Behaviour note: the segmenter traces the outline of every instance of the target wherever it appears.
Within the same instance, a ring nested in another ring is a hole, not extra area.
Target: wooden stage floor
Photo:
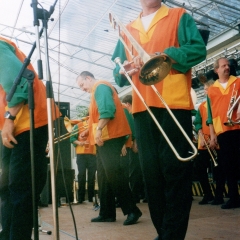
[[[137,224],[127,226],[123,226],[123,222],[126,218],[122,213],[120,208],[117,208],[117,218],[116,222],[110,223],[91,223],[90,219],[98,216],[99,211],[94,211],[92,203],[86,202],[76,205],[72,205],[72,207],[75,218],[79,240],[153,240],[157,235],[155,229],[152,224],[149,213],[147,203],[139,203],[138,205],[143,213]],[[194,197],[190,217],[189,226],[185,240],[240,240],[240,208],[225,210],[221,209],[220,206],[204,205],[199,205],[198,203],[203,197]],[[76,239],[73,221],[70,210],[68,206],[58,208],[59,221],[59,239],[64,240],[71,240]],[[45,208],[40,208],[41,217],[43,229],[53,231],[53,215],[51,205]],[[53,235],[49,235],[39,232],[39,240],[55,240]]]

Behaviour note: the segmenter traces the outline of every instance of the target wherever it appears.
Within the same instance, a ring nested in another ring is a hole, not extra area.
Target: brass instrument
[[[78,203],[77,198],[77,191],[78,189],[76,180],[74,178],[73,185],[73,195],[74,199],[72,203],[73,204],[77,204]]]
[[[206,141],[204,134],[200,131],[200,133],[199,131],[200,135],[202,138],[204,142],[204,144],[206,147],[210,155],[214,165],[214,167],[218,166],[217,159],[217,153],[215,149],[211,149],[208,144],[207,141],[209,141],[209,137],[206,135],[208,138]]]
[[[162,56],[155,57],[151,59],[149,55],[148,55],[131,35],[122,23],[114,15],[114,18],[111,12],[109,15],[111,24],[115,27],[117,23],[121,29],[128,38],[132,45],[138,53],[142,59],[145,64],[142,68],[140,73],[141,77],[141,82],[146,85],[150,85],[158,96],[176,124],[193,150],[193,154],[189,157],[183,159],[178,153],[174,147],[166,134],[162,128],[154,115],[140,93],[137,88],[132,81],[129,75],[122,64],[120,58],[118,57],[114,60],[120,67],[126,77],[151,116],[157,126],[167,142],[174,153],[178,160],[183,161],[188,161],[194,158],[197,154],[197,150],[191,139],[188,136],[180,124],[177,120],[172,112],[154,85],[151,85],[158,82],[162,80],[166,77],[169,72],[171,68],[171,61],[168,57]],[[130,52],[125,43],[123,43],[126,49]],[[153,62],[150,64],[151,60]]]
[[[238,104],[240,99],[240,96],[237,97],[238,91],[239,90],[235,90],[235,82],[234,84],[231,97],[230,100],[230,101],[227,113],[227,119],[228,121],[223,124],[226,126],[231,126],[238,125],[240,124],[240,120],[236,121],[234,121],[232,116],[234,110]]]
[[[170,58],[166,56],[159,55],[151,56],[145,52],[139,44],[133,37],[126,28],[120,21],[118,18],[111,13],[109,13],[109,17],[111,25],[115,29],[117,23],[122,32],[124,33],[140,56],[144,63],[140,71],[139,78],[142,84],[146,85],[150,85],[155,84],[163,80],[168,74],[171,69],[172,64]],[[124,41],[120,35],[119,36],[120,40],[133,58],[134,57]]]
[[[66,139],[70,138],[70,137],[75,135],[89,128],[87,123],[79,129],[79,128],[75,130],[72,131],[73,126],[79,123],[80,122],[87,121],[89,117],[85,117],[80,119],[72,120],[71,120],[66,117],[64,117],[64,123],[66,128],[68,132],[69,133],[67,133],[55,138],[54,140],[54,144],[55,144]]]

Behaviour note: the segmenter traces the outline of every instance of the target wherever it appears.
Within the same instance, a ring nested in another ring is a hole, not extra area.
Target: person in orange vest
[[[96,80],[93,74],[87,71],[83,71],[77,78],[77,83],[81,90],[91,94],[91,99],[89,111],[89,130],[81,134],[82,137],[86,137],[89,134],[91,145],[96,145],[97,151],[97,174],[99,187],[100,207],[99,216],[91,220],[91,222],[112,222],[116,221],[115,197],[117,197],[123,213],[127,218],[123,224],[128,225],[135,224],[141,216],[142,213],[135,203],[132,196],[128,181],[122,175],[120,164],[121,158],[120,154],[127,137],[131,134],[131,132],[119,98],[115,90],[111,84],[104,80]]]
[[[132,95],[126,95],[122,100],[128,111],[131,115],[131,117],[129,121],[132,132],[132,144],[130,152],[129,167],[129,179],[130,187],[132,191],[134,199],[135,199],[136,203],[139,203],[141,198],[142,200],[143,198],[143,202],[147,202],[146,190],[143,189],[145,189],[144,185],[142,172],[139,159],[137,145],[135,136],[134,121],[132,114]]]
[[[32,190],[31,162],[30,145],[30,122],[28,100],[28,82],[23,76],[20,83],[17,87],[11,101],[6,102],[6,96],[12,86],[22,67],[23,63],[26,58],[25,54],[10,40],[0,37],[0,127],[3,146],[2,157],[2,171],[0,179],[1,216],[2,231],[0,235],[1,240],[18,239],[31,240],[33,223]],[[38,77],[31,64],[27,68],[35,73],[35,77],[33,82],[34,100],[34,144],[35,148],[34,151],[35,173],[35,182],[36,186],[35,190],[36,196],[39,196],[45,184],[47,175],[47,160],[45,156],[45,151],[48,140],[48,125],[46,89],[43,83]],[[56,115],[59,116],[58,110],[53,116],[53,120],[56,119]]]
[[[224,57],[217,59],[214,63],[214,71],[218,74],[218,78],[212,86],[208,90],[208,96],[207,100],[208,104],[208,116],[207,123],[210,128],[210,147],[214,148],[218,143],[220,148],[219,152],[222,158],[222,163],[226,178],[228,187],[228,192],[229,200],[220,207],[223,209],[228,209],[240,207],[240,204],[238,188],[239,166],[240,147],[240,127],[239,123],[240,115],[240,106],[237,100],[240,90],[240,78],[230,75],[230,65],[228,59]],[[231,114],[227,113],[235,102],[236,104]],[[228,117],[232,119],[229,121]]]
[[[95,145],[90,145],[88,136],[86,139],[81,139],[80,136],[81,132],[83,132],[87,127],[88,129],[88,119],[84,119],[74,126],[72,130],[73,134],[71,134],[70,141],[73,145],[75,148],[76,153],[77,157],[78,175],[78,203],[82,203],[85,199],[86,179],[86,170],[87,172],[87,184],[88,200],[89,202],[93,202],[95,184],[96,162],[96,149]]]
[[[203,199],[198,203],[201,205],[208,204],[217,205],[225,203],[223,199],[223,194],[225,182],[224,174],[222,173],[221,162],[221,158],[218,152],[218,148],[213,150],[209,147],[210,136],[210,132],[209,128],[206,124],[207,118],[207,101],[203,101],[199,106],[193,123],[195,127],[195,129],[198,134],[198,155],[194,162],[194,169],[196,173],[204,194]],[[216,185],[215,198],[213,195],[211,187],[209,181],[208,173],[209,169],[214,174],[216,181]],[[206,97],[208,89],[214,82],[213,80],[209,80],[204,83],[204,88]],[[206,144],[208,144],[208,151],[206,145]],[[214,157],[214,162],[216,163],[212,162]],[[213,166],[217,164],[214,168]]]
[[[164,72],[166,62],[161,66],[159,63],[153,70],[153,66],[158,60],[153,64],[149,63],[149,68],[140,76],[142,66],[153,56],[169,60],[170,71],[165,78],[154,85],[165,101],[191,140],[192,136],[192,127],[191,112],[193,105],[190,92],[192,80],[191,77],[191,68],[205,59],[206,55],[206,46],[197,28],[193,18],[188,14],[184,8],[170,8],[164,4],[162,0],[140,0],[142,9],[137,18],[129,23],[126,27],[129,32],[137,42],[148,55],[143,61],[143,51],[138,51],[124,32],[120,30],[122,39],[118,41],[112,57],[113,62],[118,56],[145,102],[151,109],[168,137],[177,150],[179,154],[186,157],[189,156],[189,144],[187,144],[184,137],[170,116],[164,104],[159,98],[151,86],[147,86],[140,81],[140,77],[145,75],[147,85],[154,77],[158,80],[158,74]],[[192,162],[182,162],[178,160],[160,132],[135,90],[132,93],[133,99],[132,110],[134,118],[136,137],[140,160],[146,185],[148,200],[148,204],[152,221],[157,231],[158,235],[156,239],[184,239],[187,229],[192,200],[192,181],[191,177],[192,167]],[[120,87],[130,85],[130,83],[118,63],[113,71],[115,81]],[[121,41],[123,38],[124,44]]]

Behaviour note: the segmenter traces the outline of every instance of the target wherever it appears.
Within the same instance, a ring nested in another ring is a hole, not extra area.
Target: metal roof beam
[[[192,12],[196,12],[196,14],[200,14],[199,15],[207,17],[209,19],[225,26],[232,29],[238,30],[238,29],[232,26],[231,25],[217,19],[210,16],[206,14],[204,14],[198,11],[197,13],[197,10],[199,9],[195,8],[191,8],[185,5],[183,7],[183,5],[178,3],[178,2],[170,0],[167,0],[167,2],[171,3],[177,6],[184,8],[189,11]]]
[[[111,54],[103,52],[96,50],[91,49],[86,47],[84,47],[77,45],[67,42],[61,40],[61,41],[58,40],[50,37],[47,39],[58,42],[61,44],[64,44],[69,45],[74,47],[83,49],[89,51],[105,55],[109,56],[113,56]],[[32,35],[35,35],[35,33],[21,29],[17,28],[15,28],[13,29],[20,31],[24,33],[28,33]],[[0,25],[2,25],[8,28],[14,28],[13,27],[3,24],[0,23]],[[11,36],[1,33],[1,35],[11,38]],[[19,39],[18,39],[19,41],[21,40]],[[23,41],[22,39],[21,41]]]
[[[230,5],[220,1],[214,0],[210,0],[213,2],[227,7],[232,9],[233,10],[240,11],[240,8],[238,8],[235,6]]]

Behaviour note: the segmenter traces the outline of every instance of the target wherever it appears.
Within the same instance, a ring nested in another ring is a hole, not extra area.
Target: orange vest
[[[230,76],[226,89],[224,89],[217,79],[214,84],[208,89],[208,97],[210,98],[211,104],[212,116],[213,124],[216,135],[218,135],[226,131],[238,129],[240,129],[240,125],[230,126],[230,127],[223,124],[227,122],[227,114],[229,106],[233,91],[233,87],[237,92],[237,97],[239,96],[240,86],[240,78],[238,78],[234,76]],[[236,118],[236,108],[233,112],[232,116],[233,122]]]
[[[208,116],[207,115],[207,102],[205,101],[201,103],[199,107],[199,111],[202,119],[202,132],[205,138],[206,141],[206,143],[210,135],[210,131],[208,125],[207,127],[206,121]],[[202,148],[200,145],[200,135],[199,133],[198,140],[198,149],[205,149],[207,148]]]
[[[175,47],[179,47],[177,32],[178,34],[178,27],[181,16],[185,13],[185,10],[181,8],[168,8],[163,5],[156,14],[146,33],[142,25],[140,17],[126,26],[131,34],[140,44],[144,50],[148,53],[162,52],[170,46]],[[184,74],[173,69],[170,72],[165,79],[155,85],[155,86],[167,104],[172,109],[184,109],[189,110],[193,109],[193,105],[190,93],[191,87],[191,70],[190,70]],[[150,86],[148,88],[139,81],[139,74],[132,75],[132,80],[144,99],[148,106],[163,108],[165,107],[157,95]],[[133,100],[132,107],[133,113],[144,111],[147,109],[133,89]],[[129,49],[132,49],[132,45],[129,41],[126,36],[122,36]],[[133,51],[133,55],[135,56],[139,55],[134,48]],[[126,50],[128,60],[131,61],[131,57]],[[171,32],[176,34],[164,34],[167,32]],[[166,16],[171,16],[167,18]]]
[[[84,140],[85,144],[83,146],[77,145],[75,149],[76,150],[76,154],[96,154],[96,146],[94,145],[90,145],[89,137],[89,135],[85,141]],[[78,125],[79,133],[78,141],[82,141],[82,139],[80,139],[80,133],[84,131],[87,127],[88,129],[88,122],[86,121],[84,121],[77,124]]]
[[[33,87],[34,95],[34,120],[35,126],[33,127],[37,128],[46,125],[48,122],[47,109],[47,105],[46,90],[44,85],[42,81],[38,79],[37,73],[34,70],[33,66],[29,63],[28,69],[34,72],[35,75]],[[28,104],[25,104],[19,112],[16,117],[16,118],[14,122],[15,127],[14,132],[15,136],[21,133],[30,129],[29,115],[29,111]],[[1,115],[0,122],[0,129],[2,129],[4,122],[4,118],[1,116],[4,116],[4,112],[8,109],[6,99],[5,101],[6,94],[1,86],[0,87],[0,117]],[[13,42],[4,38],[0,37],[0,40],[4,41],[11,45],[15,48],[15,53],[19,60],[22,62],[24,61],[26,57]],[[60,114],[57,108],[56,109],[56,114],[53,113],[53,120],[55,120],[57,114],[57,118]],[[52,108],[54,112],[54,105],[52,105]]]
[[[116,92],[112,86],[111,84],[106,81],[102,80],[98,80],[94,85],[91,94],[91,101],[89,111],[90,118],[89,119],[89,126],[90,144],[92,145],[96,144],[94,136],[95,136],[96,128],[99,120],[99,116],[97,104],[94,96],[95,92],[96,89],[98,85],[103,84],[108,86],[112,89],[113,95],[113,100],[115,104],[116,108],[115,117],[109,121],[102,131],[102,137],[103,141],[128,135],[131,134],[131,131],[124,112],[122,105]]]

